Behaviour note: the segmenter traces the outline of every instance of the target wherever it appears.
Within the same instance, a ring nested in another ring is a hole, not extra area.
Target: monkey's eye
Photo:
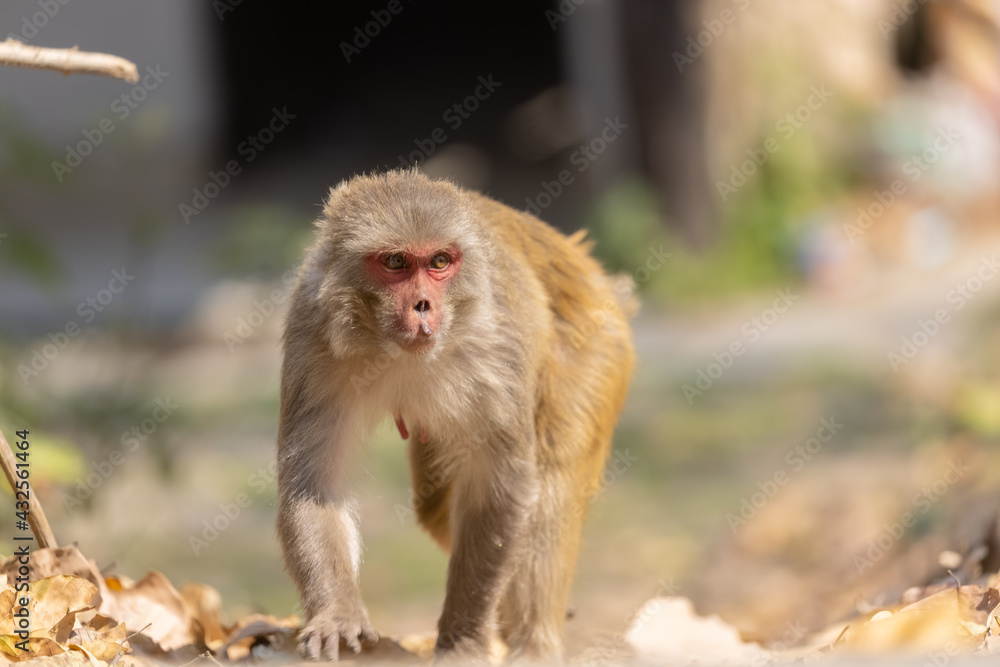
[[[382,260],[382,264],[387,268],[391,270],[399,270],[406,267],[406,261],[404,255],[400,253],[397,253],[385,256]]]
[[[450,257],[445,253],[438,253],[431,258],[430,265],[431,268],[439,270],[446,268],[450,263]]]

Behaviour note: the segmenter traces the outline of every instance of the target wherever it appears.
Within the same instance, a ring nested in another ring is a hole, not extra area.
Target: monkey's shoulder
[[[576,274],[577,278],[596,273],[604,273],[590,254],[593,243],[585,239],[585,231],[581,230],[568,237],[547,223],[524,211],[519,211],[484,195],[475,195],[474,200],[482,222],[488,233],[494,237],[494,242],[527,260],[529,266],[534,269],[548,269],[552,263],[557,263],[562,267]]]
[[[583,229],[567,236],[545,222],[526,212],[517,210],[482,195],[477,195],[475,202],[484,224],[493,238],[494,245],[505,249],[516,256],[516,261],[523,267],[530,269],[538,278],[547,292],[567,298],[575,304],[585,303],[610,291],[610,282],[602,267],[590,254],[593,245]]]
[[[590,253],[592,245],[582,230],[567,236],[541,220],[524,211],[518,211],[484,196],[477,196],[475,200],[483,224],[491,238],[493,247],[503,249],[503,256],[497,259],[506,267],[507,284],[501,287],[519,311],[544,322],[541,326],[556,335],[552,342],[563,348],[573,347],[578,355],[583,350],[572,344],[584,331],[593,345],[612,344],[611,338],[619,338],[627,332],[627,318],[616,295],[613,282]],[[535,306],[545,309],[544,316],[539,310],[531,310]]]

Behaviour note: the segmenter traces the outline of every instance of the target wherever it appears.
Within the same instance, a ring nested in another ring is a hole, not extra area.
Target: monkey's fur
[[[597,489],[635,360],[625,311],[631,302],[630,285],[617,286],[589,255],[581,234],[568,238],[530,215],[412,170],[352,178],[332,190],[299,275],[286,324],[278,444],[279,478],[279,534],[288,571],[296,583],[308,621],[300,636],[300,649],[308,658],[337,658],[340,639],[355,650],[375,636],[358,590],[360,540],[346,472],[349,458],[379,421],[394,415],[408,446],[417,519],[450,556],[444,608],[440,618],[436,655],[482,658],[497,631],[516,657],[557,659],[585,509]],[[417,249],[448,247],[451,253],[411,269],[410,262],[425,262]],[[427,279],[450,260],[452,277]],[[403,265],[415,280],[386,278]],[[419,303],[412,304],[392,290],[407,289]]]

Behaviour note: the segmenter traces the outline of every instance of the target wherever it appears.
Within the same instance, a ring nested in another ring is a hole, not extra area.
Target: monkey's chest
[[[403,440],[409,440],[410,436],[410,433],[405,421],[400,413],[395,413],[393,417],[398,431]],[[427,443],[429,440],[429,436],[426,427],[419,424],[415,426],[415,436],[418,442],[423,443]]]

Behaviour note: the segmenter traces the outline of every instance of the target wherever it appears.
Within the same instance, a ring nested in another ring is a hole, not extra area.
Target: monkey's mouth
[[[437,330],[441,326],[440,318],[429,317],[430,305],[428,301],[422,299],[415,307],[416,319],[411,316],[403,319],[398,330],[398,344],[406,351],[418,354],[427,352],[434,347],[439,337]]]
[[[425,353],[431,350],[436,344],[436,338],[432,336],[427,336],[419,332],[415,335],[401,337],[397,342],[404,351],[419,354]]]

